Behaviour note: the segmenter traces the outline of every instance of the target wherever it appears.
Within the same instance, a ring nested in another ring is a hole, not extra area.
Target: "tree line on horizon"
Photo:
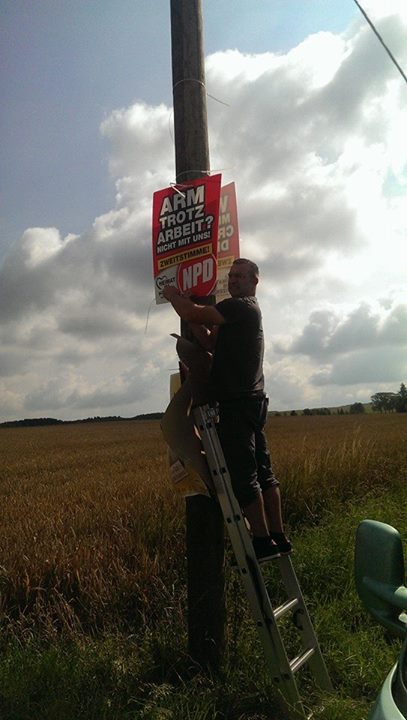
[[[153,412],[151,413],[142,414],[128,418],[124,418],[120,416],[96,416],[83,419],[71,420],[62,420],[54,418],[44,417],[46,418],[28,418],[21,420],[5,421],[7,422],[0,423],[0,427],[29,427],[67,424],[94,423],[99,423],[119,421],[146,420],[162,419],[163,412]]]
[[[371,396],[371,407],[374,412],[397,412],[402,413],[407,412],[407,389],[405,384],[401,383],[400,388],[398,392],[378,392]],[[273,412],[272,414],[277,416],[286,415],[294,416],[301,415],[307,416],[328,415],[361,414],[365,412],[368,404],[360,402],[354,402],[345,409],[344,407],[334,408],[321,407],[319,408],[305,408],[301,411],[291,410],[293,411]]]
[[[375,411],[386,412],[398,412],[402,413],[407,412],[407,389],[405,384],[401,383],[399,391],[397,393],[391,392],[378,392],[371,396],[372,409]]]
[[[154,412],[152,413],[142,414],[129,418],[123,418],[120,416],[96,416],[78,420],[64,421],[54,418],[28,418],[21,420],[8,421],[0,423],[0,427],[21,427],[66,424],[98,422],[107,422],[129,420],[148,420],[161,419],[164,413],[162,412]],[[371,407],[374,412],[394,412],[403,413],[407,412],[407,389],[405,384],[401,383],[400,388],[398,392],[377,392],[371,396]],[[325,407],[319,408],[305,408],[302,413],[295,410],[283,412],[274,411],[269,414],[277,416],[285,415],[296,416],[300,414],[306,416],[317,415],[348,414],[342,406],[335,410]],[[366,403],[356,402],[349,406],[349,414],[360,414],[365,412]]]

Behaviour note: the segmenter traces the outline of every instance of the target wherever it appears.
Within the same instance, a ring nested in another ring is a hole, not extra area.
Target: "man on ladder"
[[[230,270],[228,286],[231,297],[213,306],[199,306],[170,286],[164,289],[165,297],[200,340],[201,350],[184,338],[179,338],[177,348],[180,357],[190,370],[189,378],[193,404],[193,415],[200,435],[212,481],[228,529],[237,564],[273,681],[279,689],[289,712],[294,711],[295,717],[308,718],[309,714],[300,697],[294,674],[307,664],[319,688],[332,693],[332,686],[312,623],[290,557],[291,545],[283,530],[279,485],[273,474],[264,429],[267,416],[267,400],[264,393],[263,364],[264,343],[260,310],[255,295],[259,275],[257,266],[249,260],[241,259],[234,262]],[[288,599],[274,608],[258,561],[276,558]],[[286,614],[291,614],[293,622],[300,635],[302,648],[290,661],[278,623]],[[214,414],[208,401],[219,403],[219,423],[215,431]],[[251,527],[252,535],[250,540],[242,515],[241,506]]]
[[[264,392],[263,358],[264,354],[264,341],[261,312],[256,297],[256,289],[259,279],[259,268],[251,261],[243,258],[235,261],[230,269],[228,283],[230,297],[213,306],[196,305],[173,286],[167,286],[162,292],[182,320],[188,323],[199,338],[204,349],[213,351],[213,359],[209,379],[211,400],[219,403],[219,413],[218,434],[229,472],[234,493],[250,525],[254,550],[259,562],[291,553],[291,544],[285,535],[282,520],[279,483],[273,472],[264,429],[267,420],[268,400]]]

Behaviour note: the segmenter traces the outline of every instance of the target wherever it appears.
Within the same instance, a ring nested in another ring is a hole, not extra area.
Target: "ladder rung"
[[[273,611],[274,617],[276,620],[283,616],[288,612],[293,609],[297,607],[299,603],[297,597],[292,599],[285,602],[279,606]]]
[[[313,647],[308,649],[304,653],[297,655],[294,659],[290,661],[290,667],[292,672],[294,673],[298,671],[311,657],[315,653],[315,648]]]
[[[213,479],[220,506],[228,529],[236,559],[236,567],[242,576],[253,617],[256,622],[272,676],[277,681],[284,680],[282,691],[288,707],[297,706],[301,717],[308,720],[313,716],[306,713],[301,701],[294,674],[315,655],[310,667],[317,683],[323,689],[332,690],[331,685],[311,622],[304,604],[300,588],[290,558],[282,558],[278,565],[286,592],[286,600],[274,610],[272,606],[270,593],[265,583],[260,567],[258,567],[252,550],[244,516],[232,490],[231,480],[214,422],[208,415],[208,405],[194,409],[193,414],[199,430],[208,465]],[[277,621],[292,610],[292,618],[296,628],[302,632],[302,649],[296,657],[289,661]]]

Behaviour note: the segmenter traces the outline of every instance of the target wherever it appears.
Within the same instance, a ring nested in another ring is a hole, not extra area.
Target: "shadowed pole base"
[[[224,521],[220,507],[216,501],[203,495],[196,495],[186,498],[186,535],[188,551],[188,613],[189,653],[192,659],[200,665],[202,669],[215,670],[219,669],[224,655],[225,640],[224,545]]]

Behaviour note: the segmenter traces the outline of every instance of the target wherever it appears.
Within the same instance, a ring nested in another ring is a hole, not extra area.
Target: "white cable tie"
[[[234,165],[229,167],[222,168],[215,170],[187,170],[178,174],[181,175],[189,173],[199,174],[197,173],[205,174],[209,179],[211,175],[215,175],[225,171],[229,171],[234,170]],[[169,182],[169,187],[173,188],[177,192],[183,197],[185,198],[184,193],[178,188],[187,189],[193,186],[188,182]],[[200,178],[198,177],[194,180],[199,180]]]
[[[172,188],[185,199],[186,197],[186,195],[182,192],[178,188],[176,183],[170,183],[169,187],[170,186]]]
[[[205,85],[203,82],[195,78],[185,78],[178,81],[173,86],[173,92],[177,86],[183,83],[188,82],[195,82],[199,84],[206,90]]]
[[[183,174],[193,173],[194,175],[199,173],[204,174],[208,176],[210,176],[211,172],[210,170],[203,170],[189,169],[191,170],[187,170],[180,172],[182,173],[178,173],[178,176],[185,175]],[[179,183],[172,183],[173,186],[178,185],[179,187],[188,188],[192,186],[188,183],[181,183],[177,182]],[[193,179],[199,180],[200,178],[198,177],[196,178]]]
[[[219,103],[227,107],[230,107],[230,105],[220,100],[214,96],[208,93],[206,89],[206,85],[201,81],[195,78],[185,78],[178,81],[173,86],[173,93],[175,89],[178,85],[179,85],[186,82],[195,82],[201,85],[205,90],[206,95],[210,98]]]
[[[208,93],[207,92],[207,97],[208,97],[221,104],[227,107],[232,107],[229,104],[222,101],[218,99],[212,95]]]
[[[153,297],[149,305],[147,313],[145,329],[144,334],[146,336],[149,319],[150,312],[153,304],[155,300],[155,297]]]

